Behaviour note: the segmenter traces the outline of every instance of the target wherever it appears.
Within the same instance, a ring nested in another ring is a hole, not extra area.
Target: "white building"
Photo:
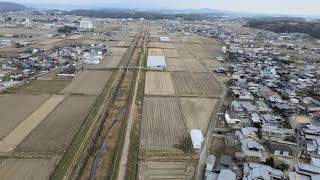
[[[196,150],[200,150],[202,146],[202,143],[204,139],[203,140],[203,135],[201,131],[202,130],[197,129],[193,129],[192,131],[191,129],[191,138],[193,146],[194,149]]]
[[[89,20],[81,20],[80,23],[80,30],[81,30],[85,31],[94,29],[93,23]]]
[[[165,57],[163,56],[148,56],[147,63],[147,68],[154,70],[163,70],[167,68],[167,63],[166,65]]]
[[[227,48],[228,47],[224,46],[222,48],[222,53],[226,54],[227,52]]]
[[[170,40],[170,38],[168,37],[160,37],[160,42],[169,42]]]
[[[32,28],[32,23],[29,18],[27,18],[24,23],[25,25],[25,27],[30,28]]]

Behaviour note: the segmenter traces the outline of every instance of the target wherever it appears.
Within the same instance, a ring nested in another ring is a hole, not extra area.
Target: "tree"
[[[63,26],[65,27],[60,27],[58,30],[59,33],[70,33],[74,30],[76,30],[76,28],[75,27],[67,26]]]
[[[275,165],[275,161],[273,157],[271,156],[266,159],[266,164],[272,167],[276,166]]]

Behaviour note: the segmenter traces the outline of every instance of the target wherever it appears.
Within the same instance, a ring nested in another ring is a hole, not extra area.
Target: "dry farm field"
[[[141,148],[149,150],[169,150],[174,149],[182,143],[184,142],[185,138],[189,138],[187,135],[186,129],[179,107],[179,103],[177,98],[171,97],[150,97],[146,96],[144,99],[142,119],[141,140]]]
[[[10,133],[14,128],[29,116],[46,101],[49,97],[48,95],[43,95],[15,94],[7,94],[5,95],[0,95],[0,140]]]
[[[33,80],[33,81],[14,87],[8,89],[9,91],[27,93],[34,93],[39,94],[37,93],[44,94],[56,94],[58,93],[67,86],[70,82],[69,80]]]
[[[88,65],[84,66],[88,69],[96,69],[113,68],[117,68],[123,57],[124,56],[111,56],[107,55],[109,56],[105,56],[102,61],[98,64]]]
[[[155,48],[149,48],[148,51],[148,56],[164,56],[164,50],[163,49]]]
[[[109,55],[114,56],[123,56],[127,50],[127,48],[119,47],[111,47],[110,50],[111,54]]]
[[[42,123],[33,130],[18,147],[18,151],[38,151],[59,152],[63,152],[69,145],[83,123],[96,97],[90,96],[69,96],[53,111],[42,121]]]
[[[17,145],[21,143],[25,137],[43,121],[48,114],[56,108],[56,106],[62,102],[64,98],[64,96],[58,95],[53,95],[27,118],[22,122],[4,138],[0,141],[0,152],[9,152],[13,150],[17,147]]]
[[[199,85],[199,86],[202,90],[205,95],[210,96],[220,96],[223,90],[221,85],[211,73],[203,73],[199,72],[201,73],[193,73],[193,77],[195,80]]]
[[[156,42],[149,42],[148,47],[150,48],[154,48],[169,49],[173,49],[175,48],[175,44],[171,43]]]
[[[6,159],[1,162],[0,160],[0,175],[1,179],[6,180],[45,180],[49,179],[51,174],[54,170],[56,161],[56,159],[27,159],[29,158],[23,159],[19,159],[9,158],[11,159]]]
[[[172,75],[172,79],[174,83],[175,89],[177,94],[182,95],[200,95],[202,91],[201,90],[197,83],[193,80],[192,74],[189,72],[172,72],[171,75]]]
[[[82,35],[70,35],[72,36],[67,36],[66,39],[72,40],[76,40],[81,38],[84,36]]]
[[[183,180],[192,180],[195,172],[195,167],[193,163],[189,162],[140,162],[139,167],[139,180],[158,180],[162,179]]]
[[[43,39],[45,40],[40,40],[36,42],[35,43],[35,44],[40,45],[47,45],[56,43],[60,41],[62,41],[62,39]]]
[[[168,58],[166,59],[167,63],[169,72],[170,71],[183,71],[200,72],[207,72],[208,70],[203,66],[200,63],[197,59],[193,58]]]
[[[225,67],[225,68],[229,66],[229,64],[219,62],[218,60],[214,59],[200,59],[199,61],[206,65],[207,68],[209,69],[213,69],[221,67]]]
[[[145,94],[150,95],[174,95],[175,93],[173,85],[170,74],[169,72],[153,72],[151,71],[146,73],[146,79],[145,90]]]
[[[188,132],[190,133],[192,129],[200,129],[204,135],[206,133],[211,116],[212,112],[217,101],[217,99],[211,98],[182,98],[181,97],[180,102],[182,109],[182,113],[185,121],[188,128]]]
[[[111,71],[90,70],[86,70],[79,73],[75,78],[66,88],[62,90],[62,93],[80,94],[89,95],[99,95],[109,80],[110,77],[112,73]]]

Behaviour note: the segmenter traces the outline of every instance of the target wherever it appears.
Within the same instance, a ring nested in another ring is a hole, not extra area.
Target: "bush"
[[[75,30],[77,29],[77,28],[70,26],[63,26],[65,27],[60,27],[58,30],[59,33],[70,33]]]

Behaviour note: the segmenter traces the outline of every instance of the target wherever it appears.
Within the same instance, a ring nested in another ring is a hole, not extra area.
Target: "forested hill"
[[[287,20],[267,19],[256,19],[252,20],[249,20],[246,26],[254,28],[267,30],[279,33],[304,33],[309,35],[315,38],[320,39],[320,22],[318,21],[311,22],[300,20]]]
[[[0,12],[13,11],[19,11],[27,9],[26,7],[20,4],[8,2],[0,2]]]

